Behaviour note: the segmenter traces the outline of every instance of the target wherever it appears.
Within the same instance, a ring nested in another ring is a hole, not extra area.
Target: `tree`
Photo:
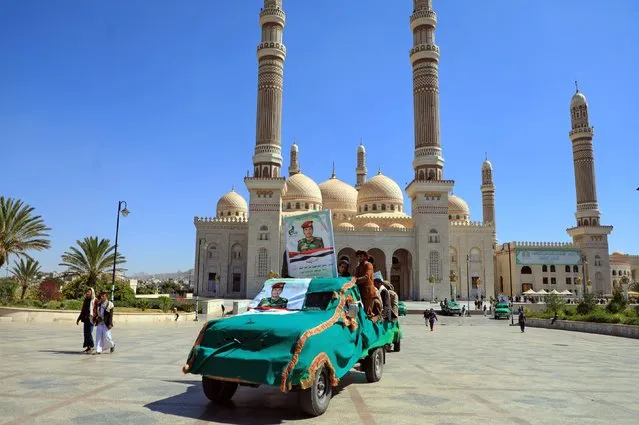
[[[559,295],[555,294],[550,294],[545,297],[546,309],[548,311],[550,311],[556,314],[561,310],[565,303],[565,302]]]
[[[29,285],[35,282],[40,271],[40,267],[39,262],[29,258],[25,259],[20,257],[20,262],[15,262],[11,272],[15,280],[21,287],[21,294],[20,299],[23,300]]]
[[[82,278],[86,286],[91,287],[95,287],[98,282],[101,275],[112,271],[114,263],[114,254],[115,246],[111,245],[109,239],[102,239],[98,240],[98,237],[86,237],[82,240],[78,240],[77,244],[79,248],[72,246],[62,256],[62,261],[59,265],[68,267],[66,274],[73,276]],[[118,253],[116,265],[123,264],[126,262],[125,257]],[[126,269],[116,268],[116,271],[123,271]]]
[[[635,281],[630,284],[628,288],[628,291],[633,292],[639,292],[639,281]]]
[[[16,255],[18,258],[23,257],[31,258],[25,253],[30,250],[42,250],[50,248],[50,243],[47,232],[52,229],[45,226],[43,219],[38,215],[33,215],[34,208],[18,200],[1,196],[0,199],[0,268],[4,266],[8,261],[9,255]]]
[[[39,284],[38,295],[41,301],[45,303],[53,300],[56,301],[60,301],[62,298],[62,294],[60,291],[60,283],[55,279],[46,279]]]

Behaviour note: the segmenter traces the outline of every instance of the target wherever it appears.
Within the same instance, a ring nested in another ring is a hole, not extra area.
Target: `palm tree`
[[[631,283],[628,288],[628,291],[633,292],[639,292],[639,281],[634,281],[636,282]]]
[[[8,261],[9,255],[13,255],[30,258],[25,252],[29,250],[43,250],[50,247],[47,231],[52,230],[45,226],[43,219],[38,215],[33,215],[34,208],[26,204],[19,200],[2,196],[0,199],[0,268],[4,266]]]
[[[29,258],[25,259],[21,258],[19,263],[14,261],[14,266],[11,270],[13,276],[17,283],[21,285],[21,295],[20,299],[23,300],[29,285],[35,281],[40,271],[40,267],[39,262]]]
[[[86,237],[82,240],[78,240],[77,244],[79,248],[72,246],[62,256],[62,261],[59,265],[68,267],[66,274],[83,278],[88,286],[95,287],[100,276],[111,271],[114,264],[114,252],[115,246],[111,245],[109,239],[102,239],[98,240],[98,237]],[[125,257],[118,253],[116,264],[122,264],[126,262]],[[126,270],[118,267],[115,271],[121,271]]]

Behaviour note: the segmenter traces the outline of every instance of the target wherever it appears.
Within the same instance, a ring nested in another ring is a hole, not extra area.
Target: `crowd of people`
[[[111,330],[113,326],[113,303],[108,298],[108,292],[101,292],[97,298],[93,288],[88,288],[85,295],[80,313],[75,324],[83,323],[83,333],[84,337],[83,348],[83,352],[87,354],[101,354],[107,350],[112,354],[115,349],[115,344],[112,337]],[[95,345],[94,342],[93,333],[94,327],[96,330]]]

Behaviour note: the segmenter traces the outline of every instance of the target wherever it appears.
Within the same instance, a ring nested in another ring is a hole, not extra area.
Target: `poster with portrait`
[[[267,280],[264,284],[262,289],[252,301],[249,305],[250,311],[255,310],[261,311],[272,310],[301,310],[311,279],[294,279],[288,278],[286,279],[278,278]]]
[[[289,276],[299,278],[332,277],[338,277],[336,255],[334,247],[334,236],[330,210],[311,212],[284,218],[284,237],[285,235]]]

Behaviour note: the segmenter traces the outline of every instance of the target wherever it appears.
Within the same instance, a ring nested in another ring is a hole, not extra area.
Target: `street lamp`
[[[502,244],[502,253],[506,246],[508,248],[509,268],[510,293],[511,299],[512,301],[513,299],[513,294],[512,273],[512,269],[511,250],[511,246],[510,242],[509,242]],[[511,325],[514,325],[514,317],[511,310]],[[513,305],[512,302],[511,305]]]
[[[114,299],[115,282],[117,259],[118,240],[119,230],[119,225],[120,213],[124,217],[128,216],[130,212],[127,208],[127,203],[124,201],[118,201],[118,207],[116,225],[116,230],[115,245],[113,266],[112,277],[112,283],[111,300],[113,303]],[[124,206],[124,208],[121,207]]]
[[[467,297],[468,308],[467,310],[469,315],[470,313],[470,279],[469,272],[470,256],[471,255],[467,254],[467,262],[466,260],[467,266]]]
[[[587,257],[584,255],[581,256],[582,264],[582,276],[583,274],[582,283],[582,298],[585,296],[586,292],[587,275],[586,274],[587,261]]]

